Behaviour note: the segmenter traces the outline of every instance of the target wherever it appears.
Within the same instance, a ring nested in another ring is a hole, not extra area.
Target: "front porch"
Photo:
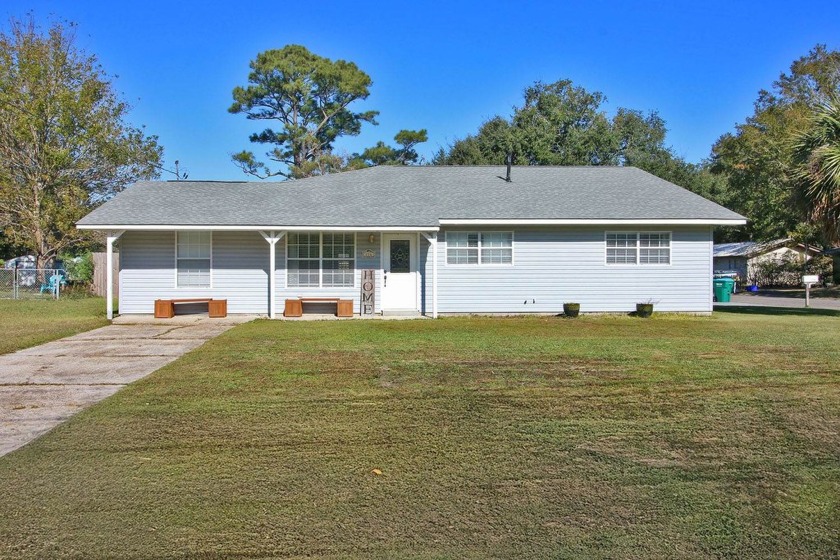
[[[117,245],[121,254],[119,278],[121,314],[151,313],[154,300],[194,297],[227,299],[230,314],[255,314],[276,318],[282,318],[286,300],[328,298],[352,301],[353,317],[410,316],[437,316],[437,231],[430,228],[376,228],[314,229],[292,228],[260,229],[176,228],[110,231],[107,238],[106,255],[110,260]],[[304,315],[312,313],[320,319],[327,313],[316,303],[304,303]],[[107,315],[113,317],[113,294],[109,293]]]

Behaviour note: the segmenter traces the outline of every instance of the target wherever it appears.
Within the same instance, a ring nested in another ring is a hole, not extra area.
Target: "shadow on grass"
[[[840,310],[804,308],[766,307],[762,306],[714,306],[714,313],[725,313],[755,315],[786,316],[821,316],[840,317]]]

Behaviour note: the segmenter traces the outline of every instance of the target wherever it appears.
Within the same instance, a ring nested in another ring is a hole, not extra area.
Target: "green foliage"
[[[0,258],[5,259],[13,258],[17,256],[22,252],[13,244],[5,234],[0,227]]]
[[[434,160],[438,164],[474,165],[479,164],[504,164],[508,154],[512,154],[514,163],[524,165],[628,165],[647,164],[651,167],[674,156],[664,147],[665,123],[655,112],[645,115],[639,111],[621,108],[611,120],[600,107],[607,100],[601,92],[590,92],[568,80],[561,80],[550,84],[538,82],[524,90],[524,105],[515,109],[511,119],[496,116],[483,123],[476,134],[454,142],[447,152],[440,152]]]
[[[64,268],[67,272],[69,281],[85,284],[91,283],[93,279],[94,269],[93,257],[91,252],[87,251],[77,256],[70,254],[65,254],[60,257],[64,264]]]
[[[803,264],[800,258],[792,253],[789,253],[777,258],[769,258],[760,260],[752,267],[748,283],[766,287],[801,287],[803,274],[818,274],[823,282],[828,281],[833,278],[833,262],[831,257],[824,255],[815,256]]]
[[[274,171],[257,159],[253,152],[243,151],[233,156],[233,162],[246,173],[260,177],[279,176],[296,178],[328,173],[342,167],[342,159],[331,153],[334,141],[341,136],[358,135],[364,122],[376,124],[377,111],[353,112],[347,108],[351,103],[368,97],[371,78],[353,63],[342,60],[334,61],[314,54],[301,45],[288,45],[281,49],[274,49],[259,53],[251,64],[247,87],[236,87],[233,91],[234,101],[228,111],[234,114],[244,113],[248,119],[280,123],[279,129],[268,128],[250,136],[250,142],[268,145],[272,148],[264,155],[270,160],[285,167]]]
[[[729,207],[750,218],[747,225],[732,232],[737,239],[766,240],[785,236],[803,222],[813,217],[800,197],[796,167],[791,148],[793,138],[806,129],[816,101],[836,94],[840,85],[840,52],[827,50],[824,45],[818,45],[791,65],[789,74],[784,73],[774,82],[770,91],[762,90],[755,104],[754,113],[732,133],[724,134],[712,148],[712,172],[726,178],[731,188]]]
[[[40,267],[60,253],[89,238],[89,234],[75,229],[75,223],[96,205],[138,179],[155,177],[162,152],[155,137],[146,137],[142,130],[127,125],[124,121],[129,108],[116,94],[111,83],[93,56],[86,55],[75,46],[74,25],[55,24],[42,34],[32,20],[24,22],[13,20],[8,32],[0,34],[0,222],[5,234],[5,242],[35,254]]]
[[[415,130],[401,130],[394,137],[397,147],[392,147],[379,140],[375,146],[368,148],[361,154],[355,154],[349,158],[348,167],[353,168],[359,168],[380,165],[406,165],[418,163],[420,157],[414,148],[419,144],[428,141],[427,129]]]
[[[538,82],[524,90],[524,105],[515,109],[510,120],[497,115],[483,123],[477,132],[453,143],[448,150],[441,149],[433,158],[433,163],[440,165],[501,165],[506,163],[507,154],[511,154],[515,165],[622,165],[634,166],[725,204],[728,189],[725,182],[711,175],[704,166],[689,163],[678,157],[665,145],[666,123],[656,112],[647,113],[620,107],[611,119],[601,107],[607,98],[600,92],[590,92],[568,80],[561,80],[550,84]]]
[[[799,193],[804,205],[808,219],[819,228],[826,243],[832,245],[840,242],[840,97],[834,96],[819,104],[810,119],[807,128],[796,137],[793,147],[793,177],[798,181]]]

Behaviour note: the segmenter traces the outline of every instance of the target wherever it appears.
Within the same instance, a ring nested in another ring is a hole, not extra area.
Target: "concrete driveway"
[[[790,297],[784,293],[772,292],[765,294],[761,292],[756,293],[744,292],[731,295],[731,301],[727,303],[715,302],[715,307],[738,306],[782,307],[786,308],[805,308],[805,301],[804,296]],[[814,309],[819,309],[840,310],[840,299],[828,297],[812,297],[810,300],[810,307]]]
[[[0,356],[0,456],[20,447],[51,429],[82,409],[111,395],[126,385],[151,373],[237,324],[248,321],[254,317],[231,317],[224,319],[208,319],[204,316],[181,316],[166,320],[125,317],[118,318],[112,325],[13,353]]]

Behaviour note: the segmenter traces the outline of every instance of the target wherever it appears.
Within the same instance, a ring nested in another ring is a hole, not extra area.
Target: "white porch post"
[[[107,235],[106,248],[106,265],[107,269],[106,274],[106,316],[108,320],[113,319],[114,312],[113,307],[113,252],[114,244],[121,236],[124,232],[124,230],[114,231]]]
[[[427,239],[430,244],[432,249],[433,267],[432,290],[433,288],[432,311],[432,318],[438,318],[438,290],[437,286],[438,282],[438,276],[437,272],[438,268],[438,237],[437,233],[433,233],[429,234],[421,232],[423,236]]]
[[[269,317],[272,319],[276,318],[276,244],[285,235],[285,231],[278,232],[272,231],[268,232],[260,231],[260,233],[269,244],[270,248],[269,292],[270,292],[269,307]]]
[[[432,237],[433,255],[433,318],[438,318],[438,234],[434,233]]]

